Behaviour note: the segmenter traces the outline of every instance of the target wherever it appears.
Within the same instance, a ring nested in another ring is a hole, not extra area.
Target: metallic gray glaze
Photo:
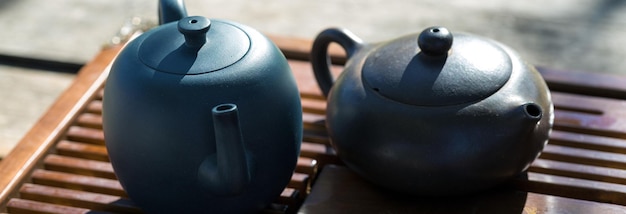
[[[465,194],[490,188],[520,174],[536,159],[546,143],[553,124],[553,107],[546,83],[533,66],[527,64],[515,53],[507,47],[494,41],[467,34],[457,34],[464,39],[455,39],[451,49],[444,56],[444,60],[429,61],[435,65],[414,66],[423,70],[398,69],[412,66],[395,59],[419,57],[419,49],[409,56],[398,56],[408,51],[385,51],[386,56],[375,56],[382,48],[412,46],[419,35],[414,34],[391,41],[375,44],[365,44],[342,29],[329,29],[321,33],[314,43],[312,51],[312,60],[316,77],[323,77],[328,70],[326,59],[326,47],[333,41],[345,47],[354,47],[343,72],[335,81],[323,78],[317,78],[323,90],[328,90],[327,125],[332,144],[348,167],[370,181],[391,190],[416,195],[448,195]],[[403,89],[387,75],[403,75],[392,72],[432,72],[439,68],[439,72],[460,71],[458,75],[438,76],[416,76],[424,79],[415,79],[414,91]],[[454,54],[484,54],[482,50],[461,49],[486,43],[494,50],[495,55],[459,56]],[[437,93],[437,83],[441,89],[453,89],[458,93]],[[473,58],[480,60],[470,62],[449,60]],[[382,90],[397,89],[401,89],[388,95]],[[406,64],[387,65],[394,61]],[[493,62],[479,58],[499,59]],[[344,38],[354,38],[346,43]],[[372,61],[372,56],[382,58]],[[426,83],[434,87],[423,87]]]

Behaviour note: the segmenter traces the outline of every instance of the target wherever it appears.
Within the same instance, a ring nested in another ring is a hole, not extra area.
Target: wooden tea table
[[[539,69],[549,85],[556,108],[554,130],[544,151],[525,175],[494,190],[469,196],[446,198],[411,198],[384,191],[364,181],[342,165],[330,145],[324,125],[325,101],[316,85],[308,58],[311,41],[284,37],[271,37],[287,56],[299,86],[303,107],[304,133],[301,155],[291,181],[279,198],[262,213],[448,213],[452,212],[501,213],[626,213],[626,78],[599,74],[555,71],[543,68]],[[104,49],[93,60],[83,67],[70,87],[66,90],[5,159],[0,162],[0,213],[142,213],[126,195],[117,179],[108,160],[102,129],[102,93],[111,62],[123,46],[119,45]],[[335,62],[341,63],[345,60],[340,49],[330,48]],[[341,66],[335,66],[335,72],[340,72]]]

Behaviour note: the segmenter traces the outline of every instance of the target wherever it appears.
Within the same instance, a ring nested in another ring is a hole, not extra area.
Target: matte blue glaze
[[[254,213],[268,205],[278,197],[289,181],[297,162],[302,134],[301,104],[297,87],[286,59],[277,47],[267,38],[255,30],[240,24],[211,18],[205,44],[197,43],[198,35],[184,35],[177,21],[167,21],[162,25],[143,34],[128,44],[115,60],[106,84],[103,103],[103,127],[109,156],[117,176],[130,198],[148,213]],[[234,53],[244,52],[236,56],[226,55],[220,49],[224,46],[234,48]],[[238,36],[220,35],[225,32],[237,32]],[[186,22],[202,17],[188,17],[180,20]],[[195,41],[189,44],[190,37]],[[146,60],[147,55],[154,58]]]

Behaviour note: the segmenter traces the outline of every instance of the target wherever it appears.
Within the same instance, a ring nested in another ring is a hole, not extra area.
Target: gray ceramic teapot
[[[489,39],[464,33],[451,33],[444,27],[431,27],[418,34],[412,34],[390,41],[374,44],[367,44],[345,29],[329,29],[320,33],[313,44],[311,58],[316,78],[323,92],[328,98],[326,123],[332,144],[346,165],[368,180],[389,189],[416,195],[444,195],[463,194],[481,190],[494,186],[523,172],[536,159],[546,143],[553,123],[553,107],[548,89],[545,82],[535,68],[521,60],[519,56],[508,47]],[[331,42],[339,43],[346,51],[348,59],[344,70],[335,81],[330,74],[327,50]]]
[[[161,1],[161,25],[143,34],[128,44],[115,60],[106,84],[103,103],[104,132],[109,156],[115,172],[130,198],[145,211],[151,213],[254,213],[278,198],[289,181],[297,162],[302,133],[301,105],[297,87],[284,55],[270,40],[252,28],[233,22],[196,16],[187,18],[182,1]]]

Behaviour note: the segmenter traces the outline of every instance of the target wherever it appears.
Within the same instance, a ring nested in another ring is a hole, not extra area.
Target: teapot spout
[[[222,196],[231,196],[238,195],[244,192],[247,186],[250,181],[250,177],[246,154],[239,122],[237,106],[234,104],[223,104],[215,107],[212,110],[214,125],[216,145],[216,153],[204,160],[200,166],[198,174],[200,183],[212,194]]]
[[[187,13],[185,5],[183,0],[160,0],[158,5],[159,9],[158,11],[159,13],[159,25],[162,25],[170,22],[177,21],[185,17],[187,17]]]
[[[521,109],[526,120],[532,123],[535,123],[542,119],[543,113],[542,107],[534,103],[527,103],[523,105],[522,104]]]

